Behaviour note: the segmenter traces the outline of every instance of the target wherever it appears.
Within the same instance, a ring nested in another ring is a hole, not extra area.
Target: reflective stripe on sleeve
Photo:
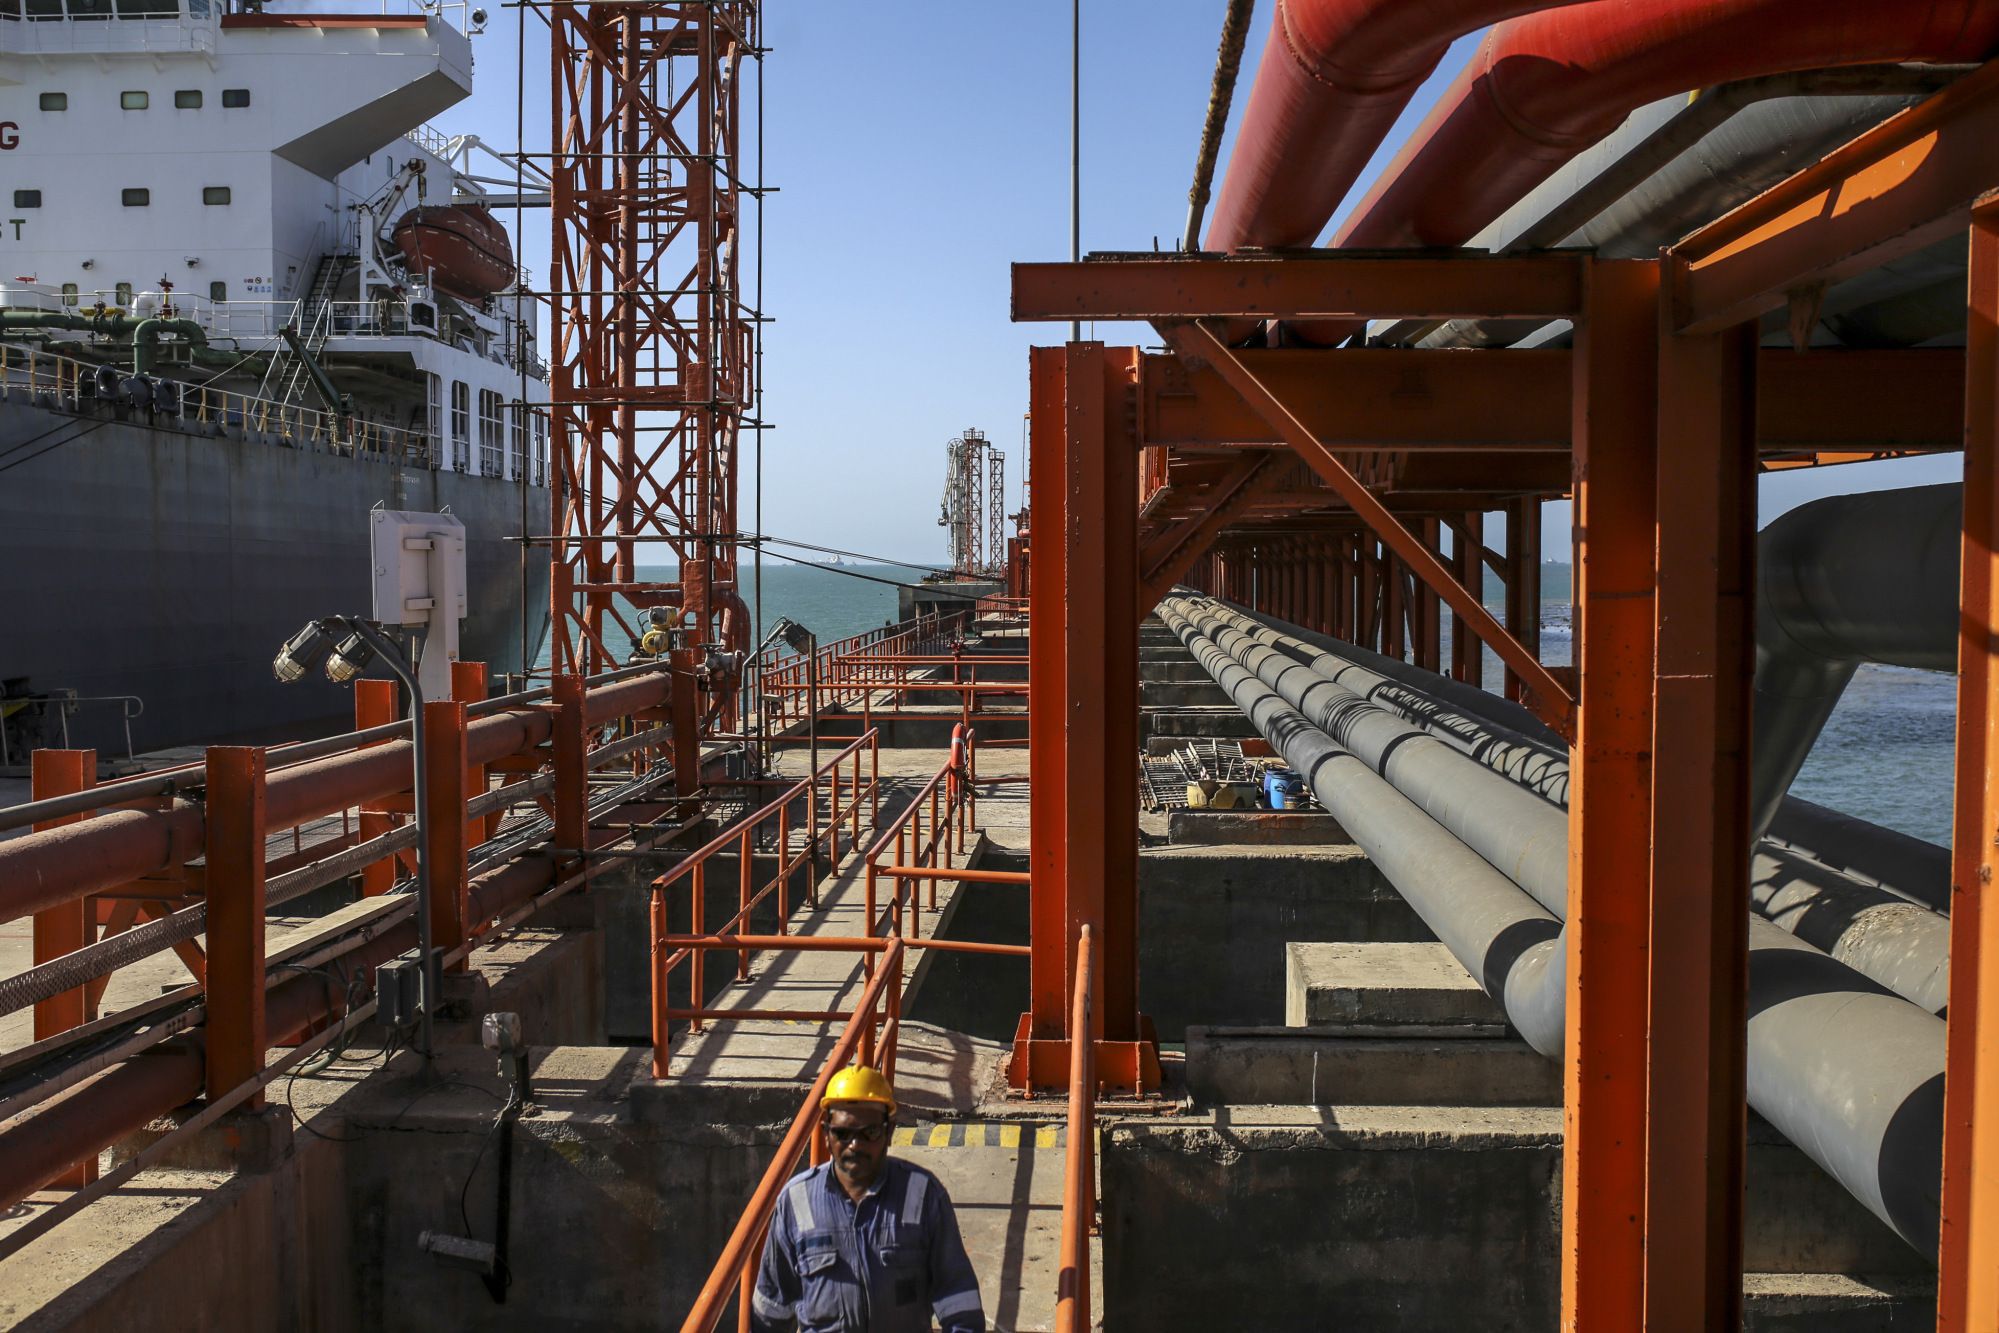
[[[793,1180],[786,1190],[796,1230],[801,1233],[816,1227],[811,1198],[812,1177],[808,1175]]]
[[[901,1218],[903,1224],[913,1226],[920,1223],[927,1190],[928,1177],[920,1172],[912,1170],[909,1175]]]
[[[982,1311],[981,1295],[978,1288],[974,1287],[966,1291],[955,1295],[939,1298],[933,1301],[933,1313],[940,1320]]]
[[[777,1321],[789,1320],[792,1316],[792,1306],[767,1294],[759,1287],[752,1290],[752,1307],[756,1314],[765,1319]]]

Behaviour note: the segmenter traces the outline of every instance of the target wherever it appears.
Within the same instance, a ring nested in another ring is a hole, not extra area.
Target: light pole
[[[281,683],[294,683],[322,664],[325,676],[338,685],[357,678],[371,660],[379,655],[410,693],[414,774],[412,807],[416,834],[416,911],[420,982],[419,1007],[419,1049],[427,1067],[433,1056],[433,1014],[441,987],[435,950],[431,947],[431,883],[427,831],[429,823],[424,696],[415,671],[401,647],[373,622],[357,616],[335,615],[310,622],[282,647],[273,664],[273,673]],[[343,629],[347,636],[336,641],[337,631]]]

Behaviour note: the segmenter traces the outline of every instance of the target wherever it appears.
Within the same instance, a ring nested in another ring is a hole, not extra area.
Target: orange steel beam
[[[1738,1328],[1742,1321],[1742,1203],[1745,1184],[1747,971],[1749,900],[1749,725],[1754,639],[1756,325],[1748,324],[1718,335],[1661,335],[1658,392],[1656,669],[1652,746],[1651,874],[1645,1210],[1645,1328],[1657,1330]]]
[[[1785,306],[1795,292],[1810,300],[1814,288],[1857,274],[1949,236],[1967,225],[1973,206],[1993,185],[1992,143],[1999,140],[1999,62],[1989,62],[1977,72],[1869,130],[1822,159],[1681,240],[1669,253],[1686,266],[1673,285],[1674,326],[1685,331],[1712,332]]]
[[[355,729],[365,730],[397,721],[398,682],[391,679],[359,679],[354,682]],[[358,828],[361,839],[369,839],[389,832],[396,822],[386,807],[391,803],[384,801],[367,801],[359,807]],[[376,896],[386,893],[394,886],[396,862],[391,855],[365,866],[361,875],[363,896]]]
[[[1536,497],[1516,500],[1507,505],[1505,618],[1508,631],[1531,653],[1538,657],[1540,645],[1541,595],[1540,569],[1542,533],[1541,500]],[[1517,702],[1524,698],[1524,684],[1510,666],[1506,666],[1503,681],[1505,696]]]
[[[1561,734],[1570,734],[1574,724],[1574,700],[1537,659],[1505,631],[1473,592],[1458,584],[1438,558],[1289,410],[1206,324],[1161,322],[1158,330],[1183,355],[1214,368],[1251,405],[1423,583],[1435,591],[1525,682],[1538,714]]]
[[[1067,725],[1066,695],[1067,544],[1066,415],[1068,365],[1064,347],[1038,347],[1030,350],[1029,478],[1034,498],[1034,566],[1029,588],[1029,733],[1033,740],[1030,755],[1030,1010],[1019,1020],[1011,1078],[1015,1087],[1029,1088],[1035,1046],[1063,1039],[1067,973],[1065,886],[1069,875],[1065,820]]]
[[[92,941],[94,906],[90,898],[81,898],[34,913],[32,921],[32,960],[37,967],[88,945]],[[79,792],[95,784],[97,764],[95,750],[44,750],[30,753],[31,799],[38,800]],[[32,1019],[33,1038],[39,1042],[84,1024],[89,1018],[92,1005],[88,988],[78,988],[34,1005]],[[94,1157],[52,1178],[51,1185],[81,1189],[97,1179],[97,1163]],[[86,817],[80,814],[37,823],[32,827],[38,832],[78,822]]]
[[[1981,209],[1971,231],[1965,398],[1966,434],[1950,937],[1950,962],[1938,1318],[1939,1333],[1974,1333],[1999,1327],[1999,908],[1992,900],[1994,874],[1999,865],[1999,661],[1993,656],[1999,628],[1999,215]]]
[[[1139,615],[1147,615],[1211,545],[1215,537],[1236,521],[1246,509],[1278,480],[1283,471],[1268,453],[1244,457],[1200,499],[1207,508],[1163,533],[1140,553],[1140,579]]]
[[[1440,352],[1411,349],[1235,349],[1234,354],[1328,447],[1447,453],[1568,453],[1571,444],[1569,351],[1562,349]],[[1817,350],[1801,353],[1775,347],[1759,353],[1757,413],[1759,445],[1766,451],[1953,450],[1961,447],[1963,355],[1961,349]],[[1192,368],[1177,356],[1155,354],[1145,359],[1142,381],[1146,445],[1226,448],[1281,444],[1277,431],[1211,368]],[[1896,394],[1881,394],[1879,385],[1893,380]]]
[[[1652,671],[1654,575],[1657,264],[1649,260],[1593,264],[1587,312],[1577,324],[1574,597],[1580,697],[1573,745],[1569,830],[1562,1237],[1562,1328],[1639,1328],[1643,1288],[1647,895],[1651,811]]]
[[[206,774],[207,949],[205,979],[205,1091],[212,1101],[262,1072],[267,1048],[265,954],[265,754],[252,747],[213,747],[208,750]],[[261,1092],[250,1097],[245,1109],[256,1110],[264,1104]]]
[[[463,814],[468,796],[468,771],[479,771],[467,764],[465,703],[455,700],[427,702],[424,706],[427,744],[425,782],[427,802],[427,855],[430,880],[429,946],[449,952],[466,938],[466,898],[468,891],[468,856],[472,826],[479,821],[468,821]],[[469,971],[469,960],[459,960],[453,971]]]
[[[1278,258],[1225,258],[1147,254],[1139,257],[1100,256],[1074,263],[1014,263],[1012,270],[1012,318],[1017,321],[1355,317],[1380,318],[1570,318],[1577,310],[1582,285],[1580,257],[1568,253],[1512,256],[1450,256],[1317,251]]]

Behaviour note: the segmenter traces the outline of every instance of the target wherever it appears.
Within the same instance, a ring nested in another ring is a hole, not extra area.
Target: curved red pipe
[[[1605,137],[1637,106],[1677,93],[1755,76],[1867,63],[1979,61],[1999,46],[1999,0],[1598,0],[1510,21],[1493,29],[1472,61],[1339,232],[1333,244],[1363,248],[1457,246],[1471,238],[1581,150]]]
[[[1576,0],[1279,0],[1205,242],[1207,250],[1311,246],[1422,82],[1430,75],[1454,39],[1503,20]]]

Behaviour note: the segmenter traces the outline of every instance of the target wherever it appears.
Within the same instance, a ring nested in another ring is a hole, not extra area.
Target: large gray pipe
[[[1935,1255],[1941,1154],[1942,1022],[1769,923],[1752,917],[1749,966],[1749,1103],[1922,1253]],[[1379,775],[1367,762],[1337,744],[1260,677],[1236,660],[1182,611],[1201,609],[1178,598],[1161,605],[1161,617],[1362,847],[1467,970],[1505,1006],[1509,1019],[1531,1045],[1551,1058],[1559,1052],[1565,999],[1562,971],[1564,939],[1551,913]],[[1538,809],[1520,831],[1523,853],[1558,829],[1566,842],[1566,815],[1537,800]]]
[[[1330,654],[1292,643],[1254,620],[1220,607],[1180,601],[1174,609],[1238,664],[1251,671],[1328,736],[1375,768],[1395,787],[1552,912],[1562,916],[1566,906],[1567,832],[1565,820],[1548,818],[1548,804],[1532,795],[1558,783],[1560,795],[1547,797],[1555,806],[1566,806],[1568,762],[1549,760],[1536,771],[1539,786],[1521,786],[1411,722],[1397,717],[1348,686],[1351,676],[1369,677]],[[1929,1012],[1940,1012],[1947,1002],[1949,926],[1945,917],[1795,852],[1759,845],[1750,863],[1752,905],[1766,919]]]
[[[1956,668],[1962,487],[1952,484],[1831,497],[1799,507],[1768,525],[1759,540],[1756,655],[1752,734],[1752,827],[1758,838],[1765,832],[1857,666],[1863,661],[1947,672]]]

